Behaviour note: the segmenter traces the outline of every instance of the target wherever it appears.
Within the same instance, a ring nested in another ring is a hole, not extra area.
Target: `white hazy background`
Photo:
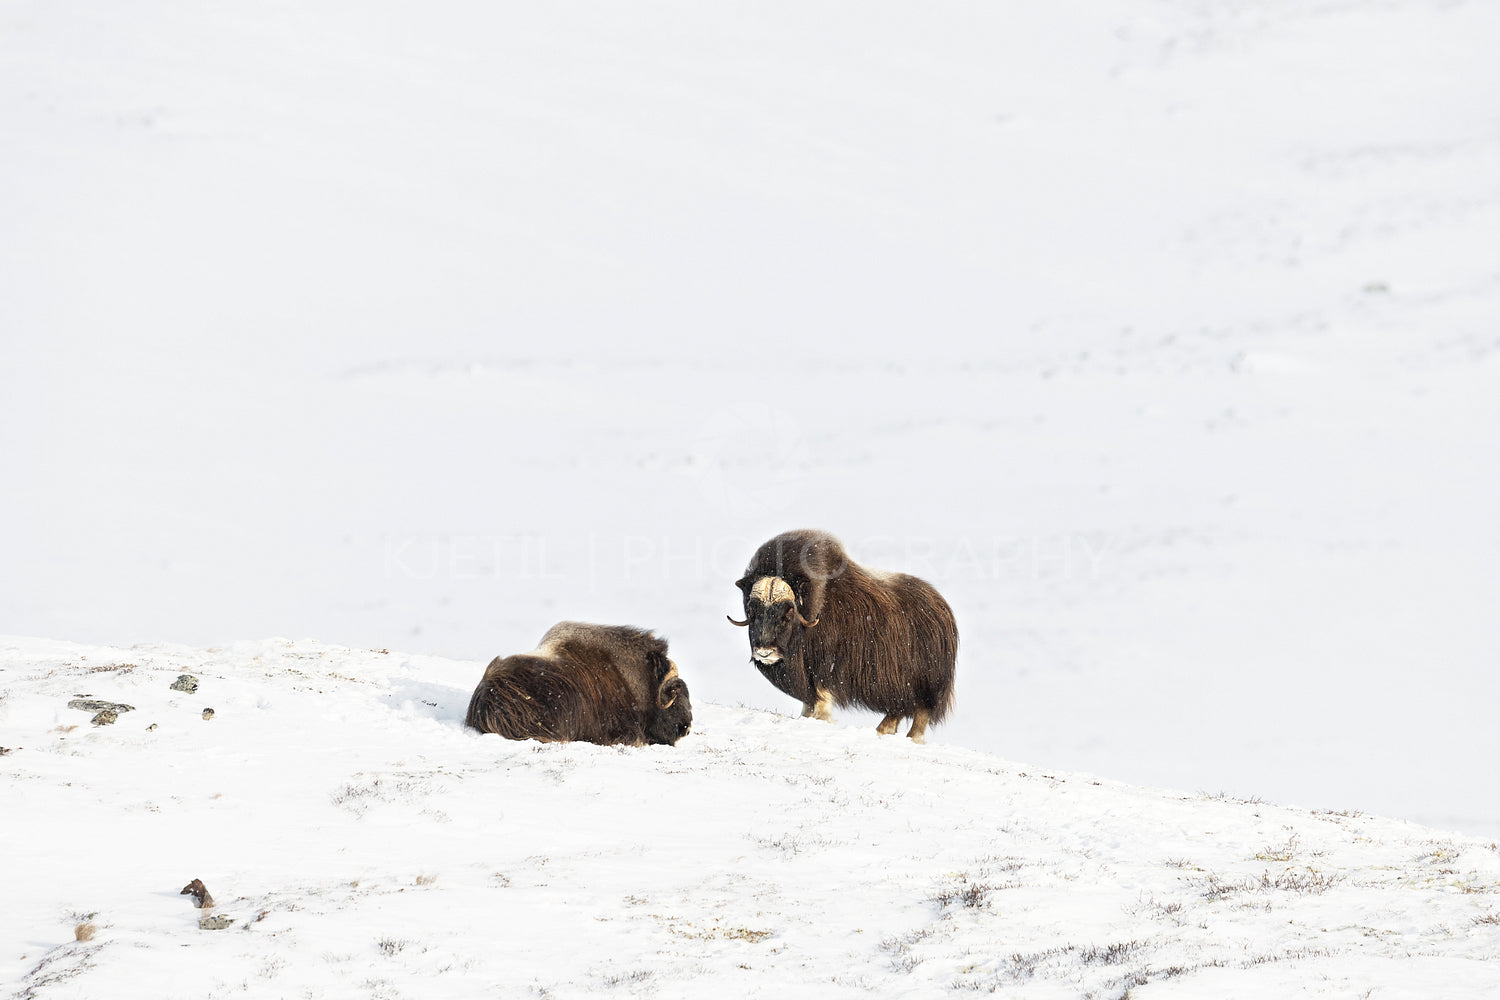
[[[1500,98],[1500,6],[1482,2],[1072,0],[1053,4],[899,3],[54,3],[4,1],[0,29],[0,632],[94,642],[211,644],[275,634],[474,660],[527,648],[558,618],[639,623],[667,634],[697,701],[796,710],[750,667],[732,583],[757,543],[794,526],[834,530],[862,563],[926,575],[954,604],[962,632],[958,713],[931,738],[1024,762],[1150,784],[1397,816],[1500,836]]]

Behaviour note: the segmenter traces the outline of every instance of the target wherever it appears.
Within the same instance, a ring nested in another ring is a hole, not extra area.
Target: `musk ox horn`
[[[659,709],[664,710],[671,707],[685,688],[685,682],[674,676],[663,684],[658,693],[657,703]]]
[[[766,604],[772,604],[790,600],[795,602],[795,593],[787,582],[783,578],[767,575],[758,579],[750,591],[748,596],[759,600]]]
[[[798,620],[804,627],[814,627],[819,619],[809,620],[803,616],[798,606],[798,602],[793,588],[783,578],[772,576],[763,576],[755,583],[748,596],[769,604],[790,602]]]
[[[732,618],[732,616],[726,615],[727,620],[732,624],[739,627],[748,627],[748,620],[742,621],[738,621]]]

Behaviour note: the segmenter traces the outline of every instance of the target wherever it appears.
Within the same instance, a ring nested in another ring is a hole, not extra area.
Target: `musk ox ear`
[[[748,573],[744,576],[735,582],[735,586],[740,589],[743,593],[747,593],[757,577],[757,574]]]
[[[663,710],[670,708],[687,689],[685,682],[679,677],[674,675],[658,690],[657,703],[658,709]]]

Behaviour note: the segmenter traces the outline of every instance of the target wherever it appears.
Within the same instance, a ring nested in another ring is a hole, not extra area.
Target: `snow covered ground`
[[[930,745],[763,711],[696,702],[695,730],[674,748],[508,742],[461,725],[478,664],[273,639],[209,649],[154,645],[123,649],[0,636],[2,855],[9,860],[0,925],[0,993],[25,998],[627,996],[929,996],[994,992],[1023,997],[1493,997],[1500,988],[1500,846],[1355,811],[1310,811],[1223,796],[1157,791],[1074,772],[1036,769],[963,748]],[[83,696],[132,706],[106,727],[67,703]],[[217,904],[205,915],[179,889],[200,878]],[[198,681],[191,693],[171,687],[183,673]]]
[[[0,631],[91,643],[216,645],[278,634],[478,661],[529,646],[556,619],[634,623],[665,632],[704,704],[790,711],[748,665],[730,583],[760,540],[795,526],[833,530],[863,562],[925,574],[952,600],[962,628],[958,711],[925,761],[984,751],[1038,772],[1085,771],[1121,781],[1409,819],[1478,836],[1500,837],[1500,685],[1493,615],[1500,584],[1500,61],[1500,7],[1444,0],[1079,0],[1041,5],[553,3],[57,4],[8,0],[0,15]],[[819,740],[861,741],[874,720],[854,715]]]
[[[509,742],[461,726],[476,664],[275,639],[206,650],[163,645],[121,649],[0,638],[6,685],[0,716],[9,746],[0,764],[7,813],[0,848],[13,862],[0,915],[0,980],[22,997],[416,996],[911,996],[996,991],[1034,997],[1491,997],[1500,985],[1500,850],[1494,844],[1349,811],[1308,811],[1219,796],[1159,792],[1073,772],[1034,770],[961,748],[933,747],[768,712],[699,703],[693,733],[673,749]],[[206,931],[180,887],[201,878],[229,927]],[[109,726],[91,726],[89,709],[68,708],[80,695],[133,706]],[[192,694],[170,688],[183,672],[199,682]]]

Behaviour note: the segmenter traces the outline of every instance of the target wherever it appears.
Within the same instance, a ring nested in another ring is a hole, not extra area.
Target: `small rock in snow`
[[[78,697],[68,702],[68,708],[99,713],[107,710],[116,713],[116,715],[134,710],[133,706],[84,697]]]

